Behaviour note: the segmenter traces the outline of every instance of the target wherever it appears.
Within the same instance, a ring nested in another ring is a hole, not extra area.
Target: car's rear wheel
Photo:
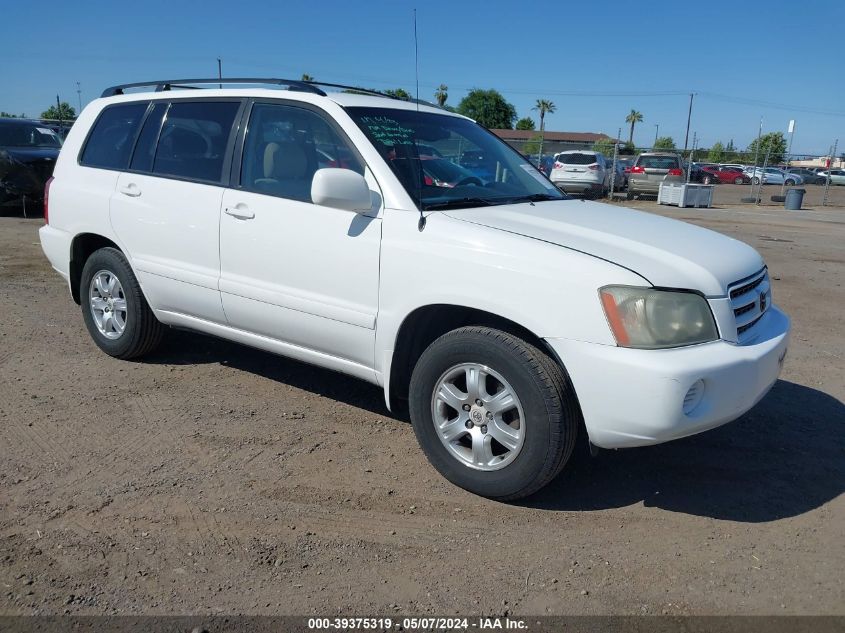
[[[788,186],[794,186],[795,184],[795,180],[791,179],[787,179],[785,182],[785,185]]]
[[[703,179],[703,184],[707,185],[711,184],[711,176],[704,176]]]
[[[123,359],[135,358],[151,352],[159,343],[163,334],[163,326],[154,316],[142,293],[140,286],[126,259],[119,250],[110,247],[95,251],[87,260],[82,271],[80,287],[80,301],[84,321],[89,333],[99,348],[111,356]]]
[[[561,368],[537,347],[509,333],[486,327],[464,327],[443,335],[427,348],[415,366],[410,384],[410,413],[415,434],[430,463],[449,481],[476,494],[501,500],[515,500],[532,494],[550,482],[561,470],[571,455],[580,422],[580,410],[573,390]]]
[[[752,178],[752,182],[756,185],[760,183],[760,178],[755,176],[755,177]]]

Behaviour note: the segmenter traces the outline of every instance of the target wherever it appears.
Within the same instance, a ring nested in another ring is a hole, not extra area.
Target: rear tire
[[[426,349],[415,366],[410,383],[410,413],[415,434],[430,463],[450,482],[478,495],[499,500],[516,500],[532,494],[547,484],[560,472],[572,453],[582,416],[574,392],[562,369],[537,347],[513,335],[491,328],[474,326],[461,328],[443,335]]]
[[[788,186],[793,186],[796,184],[794,179],[788,179],[785,181],[785,185]]]
[[[711,177],[709,176],[704,176],[702,182],[706,185],[710,185],[711,183]]]
[[[743,184],[743,179],[740,177],[738,177],[734,179],[734,184],[739,185]]]
[[[120,359],[136,358],[149,353],[160,343],[165,327],[157,320],[145,299],[137,279],[123,254],[117,249],[109,247],[97,250],[87,260],[82,271],[80,287],[80,300],[83,318],[90,335],[99,348],[107,354]]]
[[[760,178],[758,177],[753,177],[752,180],[753,184],[758,185],[756,184],[760,184]]]

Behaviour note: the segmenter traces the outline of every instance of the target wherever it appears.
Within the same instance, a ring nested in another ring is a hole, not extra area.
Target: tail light
[[[44,204],[43,211],[43,215],[45,224],[49,224],[49,194],[50,188],[54,179],[52,176],[45,182],[44,198],[43,202]]]
[[[671,169],[667,172],[669,176],[683,176],[683,171],[680,169]]]
[[[564,164],[563,164],[559,162],[555,161],[554,165],[554,169],[560,169],[564,168]]]
[[[645,168],[641,166],[635,166],[630,168],[630,172],[628,173],[638,174],[645,173]]]
[[[599,170],[600,166],[596,163],[588,166],[589,170],[595,171]]]

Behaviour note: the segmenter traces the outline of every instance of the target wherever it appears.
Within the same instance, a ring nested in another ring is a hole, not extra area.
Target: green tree
[[[614,151],[614,146],[616,142],[614,139],[606,138],[595,142],[591,149],[594,151],[600,153],[609,158],[612,158]]]
[[[542,138],[539,133],[534,135],[522,146],[522,154],[529,157],[539,153],[541,148],[541,144]]]
[[[25,114],[17,115],[3,111],[0,111],[0,118],[26,118]]]
[[[707,159],[709,162],[720,163],[725,161],[726,151],[724,145],[720,142],[716,142],[711,148],[707,155]]]
[[[761,136],[759,140],[759,153],[757,157],[757,164],[762,166],[768,151],[768,164],[778,164],[783,162],[785,153],[787,148],[787,143],[783,133],[779,131],[767,133]],[[758,139],[755,138],[747,148],[747,152],[753,156],[757,153],[758,147]]]
[[[303,73],[301,77],[302,82],[303,81],[307,81],[311,82],[315,81],[315,77],[311,75],[306,73]]]
[[[66,121],[76,118],[76,113],[74,108],[66,102],[61,102],[58,107],[54,105],[41,113],[40,118],[45,119],[61,120]]]
[[[435,98],[438,104],[441,108],[445,106],[445,104],[448,98],[448,86],[441,83],[434,93]]]
[[[390,96],[401,99],[406,100],[411,100],[411,95],[401,87],[396,89],[392,89],[384,90],[384,93]]]
[[[676,149],[676,145],[672,137],[668,136],[657,138],[654,144],[654,149],[671,150]]]
[[[633,155],[637,154],[635,145],[630,141],[626,141],[619,150],[619,154],[624,155]]]
[[[633,143],[633,136],[635,124],[643,121],[643,115],[639,112],[634,109],[632,109],[629,114],[625,119],[626,122],[630,124],[629,143]]]
[[[535,123],[533,119],[529,117],[523,117],[517,121],[515,129],[520,130],[535,130]]]
[[[538,111],[540,116],[540,146],[538,150],[538,162],[542,154],[542,150],[544,134],[544,121],[546,113],[554,113],[556,110],[556,106],[552,101],[544,99],[537,99],[535,106],[531,109]]]
[[[457,108],[457,112],[474,120],[488,129],[512,129],[517,116],[515,107],[504,99],[502,95],[494,89],[485,90],[479,89],[473,89],[462,99]]]

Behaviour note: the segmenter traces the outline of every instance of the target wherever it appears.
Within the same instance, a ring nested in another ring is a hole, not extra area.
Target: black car
[[[52,174],[62,143],[58,134],[51,128],[36,121],[21,119],[10,119],[2,118],[0,122],[0,204],[15,200],[39,202],[43,197],[45,184]]]
[[[821,185],[825,184],[825,178],[821,176],[814,170],[806,168],[789,168],[787,171],[802,177],[805,184]]]

